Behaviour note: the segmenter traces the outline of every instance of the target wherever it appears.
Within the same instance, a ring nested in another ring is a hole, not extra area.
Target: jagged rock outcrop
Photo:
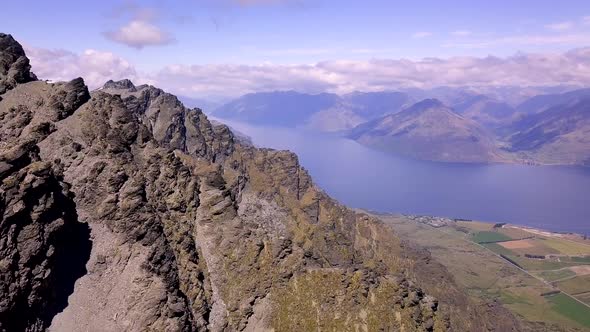
[[[0,94],[2,94],[8,90],[14,88],[17,84],[32,81],[37,79],[35,75],[30,71],[31,67],[22,47],[11,35],[0,33]]]
[[[318,330],[343,331],[466,331],[478,326],[504,331],[518,328],[509,318],[497,323],[501,310],[490,312],[473,306],[444,270],[432,267],[438,273],[436,282],[418,276],[424,255],[406,246],[381,222],[343,207],[317,188],[291,152],[255,148],[238,142],[226,126],[214,126],[199,109],[187,109],[174,96],[151,86],[135,86],[129,81],[109,82],[89,95],[80,79],[67,83],[28,82],[3,94],[0,109],[3,157],[0,168],[3,175],[1,192],[0,284],[3,294],[0,310],[0,330],[103,331],[295,331]],[[72,258],[70,248],[76,248],[73,272],[65,277],[62,266]],[[14,326],[14,314],[28,315]]]

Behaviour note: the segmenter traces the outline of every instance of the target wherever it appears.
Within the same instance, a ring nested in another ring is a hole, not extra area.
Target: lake
[[[503,164],[476,164],[444,163],[412,160],[375,151],[347,139],[295,129],[262,127],[223,120],[219,120],[251,137],[256,146],[294,151],[299,157],[300,163],[308,170],[316,183],[334,198],[349,206],[383,212],[432,215],[495,222],[506,222],[555,231],[563,231],[590,234],[590,168],[563,166],[534,166]]]

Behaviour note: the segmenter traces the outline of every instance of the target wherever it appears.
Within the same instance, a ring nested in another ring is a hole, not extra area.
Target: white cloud
[[[457,31],[453,31],[451,34],[455,36],[462,37],[468,36],[472,34],[472,32],[467,30],[455,30]]]
[[[582,19],[583,24],[586,25],[590,25],[590,16],[584,16]]]
[[[67,81],[77,77],[83,77],[87,85],[92,89],[100,86],[110,79],[120,79],[124,78],[139,79],[134,66],[124,59],[110,52],[99,51],[91,49],[85,50],[82,54],[78,54],[63,50],[50,50],[39,48],[25,47],[25,51],[31,62],[33,72],[41,79],[48,79],[56,81]]]
[[[564,31],[572,29],[574,26],[573,22],[567,21],[563,22],[562,22],[545,25],[546,28],[550,30],[557,31]]]
[[[134,48],[140,49],[147,46],[162,45],[173,43],[174,39],[171,35],[155,25],[147,21],[136,19],[131,21],[127,24],[114,31],[108,31],[103,33],[107,38],[116,42],[121,43]]]
[[[431,32],[423,31],[419,31],[421,32],[416,32],[411,36],[414,38],[424,38],[432,36],[432,34]]]
[[[440,86],[535,86],[568,84],[583,85],[590,85],[590,48],[575,50],[561,54],[521,54],[504,58],[490,56],[485,58],[469,57],[456,57],[447,59],[429,58],[418,61],[390,59],[381,59],[365,61],[328,61],[310,65],[261,65],[257,66],[239,65],[171,65],[150,76],[157,84],[176,93],[190,96],[227,95],[234,96],[250,92],[276,90],[295,90],[314,93],[321,92],[347,93],[355,90],[366,91],[379,91],[407,87],[430,88]]]
[[[156,72],[148,73],[138,73],[132,64],[112,53],[89,49],[80,54],[59,50],[49,50],[26,47],[26,51],[31,60],[33,70],[41,79],[66,80],[82,76],[92,89],[111,79],[131,78],[136,84],[148,83],[180,95],[198,97],[215,95],[232,97],[251,92],[278,90],[294,90],[313,93],[324,92],[345,93],[353,91],[379,91],[410,87],[429,88],[440,86],[515,86],[590,85],[590,48],[582,48],[559,54],[519,54],[508,57],[456,57],[445,59],[431,58],[415,61],[404,59],[378,59],[363,61],[333,60],[309,65],[278,65],[274,64],[254,65],[221,64],[217,65],[169,65]]]

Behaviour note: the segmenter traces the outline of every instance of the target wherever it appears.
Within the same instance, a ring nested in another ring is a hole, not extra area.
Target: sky
[[[153,84],[178,94],[195,97],[234,96],[249,92],[292,89],[307,92],[335,92],[395,90],[400,87],[432,87],[440,85],[590,85],[590,1],[566,0],[560,2],[539,0],[500,1],[426,0],[403,1],[385,0],[348,1],[344,0],[259,0],[101,1],[10,1],[1,5],[5,14],[0,22],[0,31],[11,34],[24,45],[35,72],[41,78],[61,80],[82,76],[91,88],[96,88],[109,79],[131,78],[134,82]]]

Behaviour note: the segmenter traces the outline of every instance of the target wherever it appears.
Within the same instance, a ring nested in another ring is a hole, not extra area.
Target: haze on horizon
[[[177,94],[192,97],[234,97],[245,93],[276,90],[294,90],[313,93],[325,92],[380,91],[411,87],[428,88],[439,86],[544,86],[569,85],[582,87],[590,84],[590,2],[575,0],[556,6],[554,1],[497,1],[485,4],[466,1],[415,1],[410,4],[390,1],[275,0],[108,1],[86,3],[70,0],[35,3],[35,10],[31,10],[31,3],[12,2],[2,5],[6,13],[27,13],[25,21],[21,15],[7,15],[3,20],[3,29],[24,43],[35,73],[42,79],[68,80],[81,75],[91,88],[97,88],[109,79],[131,78],[135,83],[153,84]]]

